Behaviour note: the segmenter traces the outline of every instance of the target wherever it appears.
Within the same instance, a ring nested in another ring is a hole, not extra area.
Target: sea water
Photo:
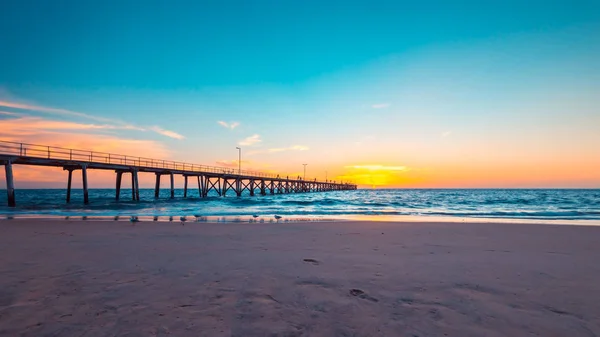
[[[16,193],[17,208],[7,208],[6,191],[0,191],[0,216],[7,217],[27,215],[58,216],[178,216],[199,214],[203,216],[271,216],[275,215],[288,216],[341,218],[367,216],[371,218],[391,216],[409,216],[432,219],[439,217],[554,220],[600,220],[600,189],[366,189],[362,190],[291,194],[261,195],[249,196],[247,191],[242,197],[236,197],[234,192],[222,198],[215,194],[203,199],[199,197],[197,189],[190,190],[187,198],[183,198],[183,189],[175,189],[175,198],[171,199],[169,190],[161,190],[160,198],[154,199],[154,189],[140,189],[140,201],[131,201],[131,190],[122,190],[120,200],[116,202],[114,189],[90,189],[89,194],[90,203],[84,206],[82,190],[72,190],[71,203],[66,203],[66,191],[62,189],[18,189]]]

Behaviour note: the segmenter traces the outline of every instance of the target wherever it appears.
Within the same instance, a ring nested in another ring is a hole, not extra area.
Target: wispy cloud
[[[148,140],[142,140],[120,137],[116,135],[96,132],[106,129],[111,130],[116,126],[78,123],[73,122],[49,120],[38,117],[23,117],[11,119],[0,119],[0,130],[2,130],[2,139],[9,141],[26,141],[32,143],[42,144],[70,148],[145,156],[151,158],[168,158],[168,151],[160,142]]]
[[[218,160],[220,161],[216,161],[216,164],[220,166],[232,168],[238,168],[239,164],[239,161],[237,160]],[[249,160],[242,160],[241,162],[243,166],[246,165],[250,164],[253,162]]]
[[[442,138],[444,138],[449,136],[453,133],[450,131],[445,131],[447,132],[443,132],[441,135]]]
[[[104,124],[98,124],[80,123],[65,121],[48,120],[44,118],[26,116],[12,119],[3,120],[1,124],[3,126],[3,130],[10,130],[13,132],[21,131],[36,132],[50,131],[65,130],[104,130],[127,129],[127,126],[119,126]],[[19,116],[19,114],[8,113],[7,115],[14,116],[14,115]]]
[[[242,140],[238,143],[241,146],[252,146],[258,143],[262,142],[262,140],[258,134],[254,134],[254,135],[248,137]]]
[[[230,168],[237,167],[238,167],[238,161],[234,160],[219,160],[215,162],[216,164],[216,165]]]
[[[232,130],[236,128],[236,127],[240,125],[240,123],[238,122],[228,122],[230,123],[223,121],[217,121],[218,124],[224,127]]]
[[[107,118],[96,116],[74,111],[63,109],[47,107],[6,101],[0,101],[0,106],[14,109],[34,111],[46,113],[56,114],[66,116],[70,116],[84,118],[102,122],[110,123],[114,123],[115,121]]]
[[[155,132],[164,136],[176,139],[181,140],[185,138],[184,136],[173,131],[163,129],[157,126],[153,126],[149,129]]]
[[[0,115],[13,116],[20,116],[22,115],[17,113],[5,111],[0,111]]]
[[[246,152],[247,155],[268,154],[284,152],[289,151],[305,151],[309,150],[309,147],[301,145],[295,145],[287,147],[279,148],[260,149]]]
[[[289,151],[306,151],[310,149],[306,146],[300,145],[295,145],[293,146],[282,148],[271,148],[266,151],[270,153]]]
[[[178,139],[184,139],[184,136],[172,131],[165,130],[157,126],[146,128],[123,122],[119,120],[96,116],[80,112],[57,108],[7,101],[0,101],[0,107],[22,110],[32,111],[69,117],[76,117],[102,123],[101,125],[95,124],[84,124],[72,122],[65,122],[64,127],[71,128],[76,128],[80,129],[84,128],[91,129],[110,129],[119,130],[117,129],[144,131],[152,131],[167,137]],[[19,115],[16,113],[3,111],[3,115]],[[48,121],[48,123],[54,123],[53,125],[58,126],[57,123],[63,123],[58,121]],[[52,127],[50,126],[45,128],[48,129]],[[58,127],[54,128],[57,129],[61,129]]]
[[[381,109],[390,107],[392,105],[389,103],[380,103],[376,104],[373,104],[371,107],[374,109]]]
[[[350,169],[366,170],[371,171],[408,171],[408,167],[404,166],[397,166],[375,165],[352,165],[350,166],[345,166],[345,168]]]

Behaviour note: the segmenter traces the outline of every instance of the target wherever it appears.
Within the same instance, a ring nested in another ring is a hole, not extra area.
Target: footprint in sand
[[[314,265],[318,265],[321,263],[317,260],[308,258],[303,259],[304,262],[310,263]]]
[[[374,302],[378,302],[378,299],[375,298],[370,296],[363,291],[359,289],[352,289],[349,291],[350,295],[364,299]]]
[[[350,292],[351,295],[354,296],[359,296],[364,294],[364,291],[363,291],[359,289],[351,289]]]

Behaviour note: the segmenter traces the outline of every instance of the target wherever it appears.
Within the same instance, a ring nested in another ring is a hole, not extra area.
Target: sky
[[[0,3],[0,140],[41,144],[237,168],[238,147],[242,148],[242,168],[301,177],[306,163],[306,177],[354,182],[363,188],[599,188],[600,179],[600,2],[594,1],[233,1],[50,1],[5,0]],[[16,188],[64,187],[67,174],[60,169],[15,166]],[[90,187],[113,187],[114,172],[90,172]],[[142,187],[151,187],[153,177],[140,177]],[[6,186],[2,172],[0,186]]]

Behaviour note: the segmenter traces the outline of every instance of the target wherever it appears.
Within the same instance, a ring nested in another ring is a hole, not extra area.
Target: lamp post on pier
[[[238,175],[242,176],[241,175],[241,149],[240,147],[236,147],[236,150],[237,148],[239,153],[238,166]]]
[[[303,180],[305,180],[306,170],[306,166],[309,164],[302,164],[304,167],[304,171]]]

